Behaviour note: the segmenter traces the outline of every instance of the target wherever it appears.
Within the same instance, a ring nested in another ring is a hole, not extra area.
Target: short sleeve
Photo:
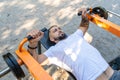
[[[54,55],[53,54],[52,47],[49,48],[49,49],[44,52],[44,54],[48,57],[53,57]]]
[[[49,63],[50,64],[54,64],[54,60],[55,62],[57,58],[56,57],[56,53],[55,55],[53,48],[55,47],[53,46],[51,47],[43,53],[44,55],[48,57]]]
[[[50,47],[44,54],[48,57],[49,63],[50,64],[54,64],[62,68],[64,68],[69,71],[73,71],[69,68],[71,67],[69,67],[56,57],[58,56],[58,55],[55,54],[53,48],[54,50],[54,46]],[[59,55],[59,57],[61,57],[61,55]]]

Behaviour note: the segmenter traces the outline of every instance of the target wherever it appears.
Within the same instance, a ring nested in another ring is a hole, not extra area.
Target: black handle
[[[33,37],[29,35],[27,37],[28,41],[29,40],[33,39]]]
[[[82,15],[82,11],[80,11],[79,13],[78,11],[78,16],[81,16]]]
[[[78,16],[81,16],[82,15],[82,11],[80,11],[79,13],[78,11]],[[91,8],[87,8],[87,11],[91,10],[89,9]]]

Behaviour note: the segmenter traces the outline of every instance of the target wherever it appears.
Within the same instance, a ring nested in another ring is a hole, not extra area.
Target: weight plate
[[[16,72],[17,72],[13,63],[12,63],[7,55],[3,55],[3,57],[5,61],[10,68],[13,74],[17,77]]]
[[[25,75],[22,69],[19,65],[16,60],[13,56],[12,54],[8,53],[5,55],[3,55],[3,57],[7,64],[10,68],[13,73],[16,77],[18,79],[19,79],[25,76]]]
[[[22,69],[18,63],[17,61],[12,54],[8,53],[7,55],[13,64],[14,64],[17,71],[17,74],[15,74],[19,76],[19,78],[25,77],[25,75]]]
[[[105,8],[101,7],[96,7],[92,9],[92,13],[97,14],[101,17],[103,17],[105,19],[109,18],[108,17],[108,13]]]

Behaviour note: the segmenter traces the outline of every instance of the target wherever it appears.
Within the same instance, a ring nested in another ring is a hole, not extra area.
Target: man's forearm
[[[34,59],[38,61],[38,55],[36,51],[36,49],[33,49],[29,48],[28,46],[28,51],[34,58]],[[35,47],[33,48],[37,47],[37,43],[31,43],[33,44],[29,43],[29,46],[31,47]]]
[[[47,58],[44,54],[39,55],[37,54],[36,49],[32,49],[28,48],[28,52],[32,55],[35,60],[43,66],[49,63],[48,59]]]
[[[44,33],[41,31],[37,30],[33,30],[26,35],[28,36],[29,35],[33,37],[33,39],[29,40],[28,52],[33,56],[35,60],[41,64],[42,63],[47,59],[47,58],[48,57],[43,54],[39,55],[38,53],[37,55],[36,49],[38,45],[38,41],[43,37]]]
[[[84,35],[88,28],[89,24],[89,20],[86,14],[87,14],[87,9],[86,8],[83,8],[79,9],[79,12],[81,12],[81,17],[82,19],[80,25],[79,24],[79,29],[81,29],[83,33],[83,35]]]
[[[28,52],[32,55],[34,59],[38,61],[38,55],[36,51],[36,49],[29,49],[28,47]]]
[[[89,20],[86,18],[82,18],[79,28],[83,31],[83,34],[86,34],[84,33],[88,30],[89,24]]]
[[[81,20],[80,27],[88,27],[89,25],[89,20],[86,18],[84,18]]]

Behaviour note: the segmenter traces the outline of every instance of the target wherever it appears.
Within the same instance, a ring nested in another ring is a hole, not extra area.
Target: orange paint
[[[23,65],[23,61],[20,59],[17,60],[17,61],[19,65]]]
[[[90,15],[92,14],[87,14],[87,16],[89,20],[97,25],[102,28],[106,30],[119,37],[120,37],[120,26],[117,25],[99,16],[95,14]]]
[[[16,53],[19,58],[18,60],[17,60],[20,65],[22,65],[24,62],[24,64],[32,75],[35,79],[36,80],[54,80],[52,78],[42,67],[30,54],[25,48],[23,48],[24,43],[25,43],[29,40],[26,38],[24,38],[21,42],[19,46],[18,50],[16,50]]]
[[[24,47],[23,49],[23,45],[29,40],[26,38],[24,38],[19,45],[18,50],[16,50],[16,52],[17,56],[21,59],[18,59],[18,62],[21,66],[24,62],[24,64],[28,69],[31,74],[32,74],[35,79],[36,80],[53,80],[51,77],[41,66],[30,54]],[[97,15],[93,14],[87,14],[88,19],[92,22],[96,24],[102,28],[106,30],[119,37],[120,37],[120,26],[117,25],[109,21],[102,18]]]

